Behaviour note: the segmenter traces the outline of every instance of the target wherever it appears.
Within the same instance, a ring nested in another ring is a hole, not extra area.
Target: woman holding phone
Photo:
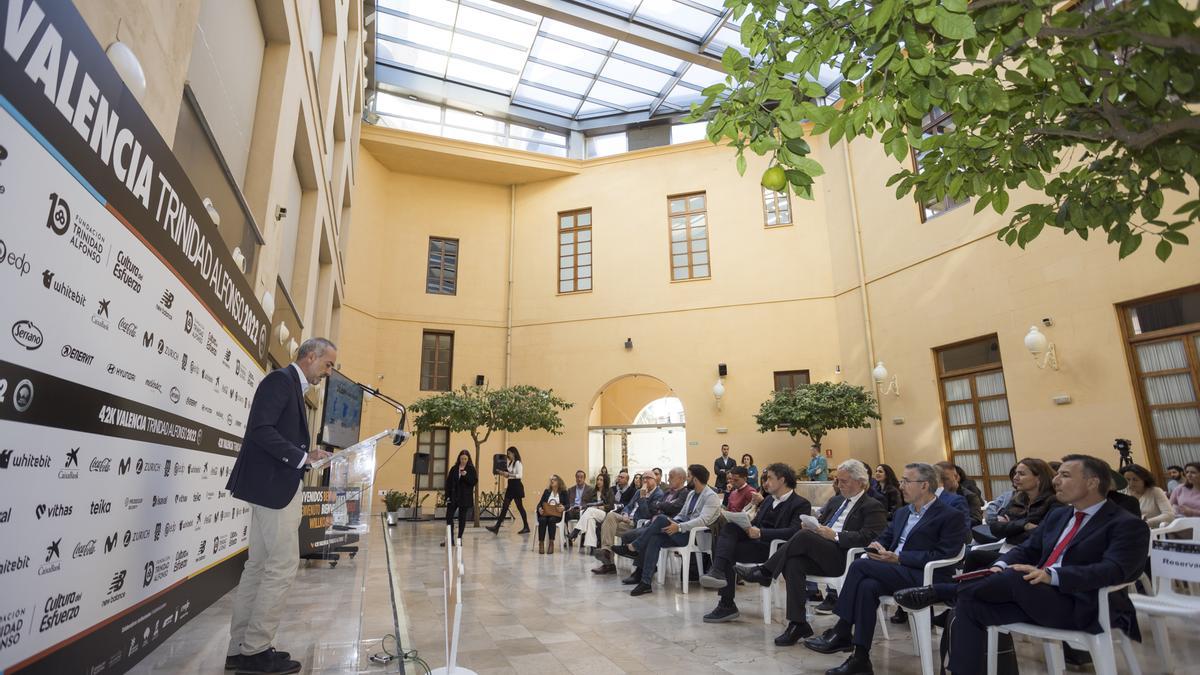
[[[455,464],[449,470],[445,479],[445,487],[447,508],[446,513],[446,526],[452,526],[454,518],[457,512],[458,524],[458,533],[457,540],[461,540],[465,527],[466,517],[474,506],[474,489],[478,482],[478,476],[469,451],[464,449],[460,451]]]

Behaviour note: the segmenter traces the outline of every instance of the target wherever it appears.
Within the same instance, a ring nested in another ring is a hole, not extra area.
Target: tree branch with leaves
[[[705,101],[693,108],[693,120],[712,114],[707,136],[736,148],[738,171],[745,171],[745,150],[773,157],[762,184],[812,199],[813,180],[824,173],[805,136],[826,136],[830,146],[862,136],[878,139],[901,166],[889,181],[899,198],[912,194],[920,202],[975,199],[975,213],[991,207],[999,214],[1007,213],[1011,193],[1024,186],[1039,194],[1014,212],[997,237],[1024,248],[1048,226],[1084,239],[1100,231],[1124,258],[1138,249],[1146,235],[1157,240],[1155,254],[1165,262],[1174,246],[1189,244],[1184,230],[1200,219],[1200,199],[1195,199],[1200,168],[1200,85],[1200,10],[1175,0],[1115,1],[1110,9],[1087,2],[1062,10],[1060,0],[818,0],[780,5],[776,0],[730,0],[748,56],[728,47],[722,59],[730,78],[704,90]],[[953,125],[932,136],[923,133],[925,117],[935,110],[949,113]],[[832,67],[844,78],[833,93],[815,81],[820,71]],[[1185,202],[1170,215],[1163,212],[1167,193],[1183,194]]]
[[[794,436],[798,433],[804,434],[819,448],[823,439],[830,431],[840,429],[869,428],[871,419],[880,419],[876,399],[862,387],[844,383],[817,382],[798,386],[794,388],[774,391],[771,397],[762,403],[755,418],[760,434],[784,429]]]

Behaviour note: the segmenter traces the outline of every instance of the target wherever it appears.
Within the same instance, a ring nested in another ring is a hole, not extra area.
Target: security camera
[[[1041,319],[1042,324],[1046,327],[1050,327],[1053,326],[1053,319],[1049,317],[1046,317]]]
[[[397,429],[392,436],[392,441],[395,446],[401,446],[411,437],[410,433],[402,429]]]

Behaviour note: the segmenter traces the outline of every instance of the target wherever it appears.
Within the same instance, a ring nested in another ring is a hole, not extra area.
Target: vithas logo
[[[71,220],[71,211],[68,203],[57,195],[57,193],[50,193],[49,197],[50,201],[50,208],[47,219],[46,226],[59,236],[65,235],[69,228]]]
[[[44,504],[40,504],[35,507],[35,515],[39,521],[44,517],[48,519],[52,518],[70,516],[73,510],[72,505],[56,504],[50,505]]]

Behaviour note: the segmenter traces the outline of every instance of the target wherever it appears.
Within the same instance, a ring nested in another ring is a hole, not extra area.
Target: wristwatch
[[[836,532],[835,533],[833,540],[836,543],[838,543],[840,534]]]

